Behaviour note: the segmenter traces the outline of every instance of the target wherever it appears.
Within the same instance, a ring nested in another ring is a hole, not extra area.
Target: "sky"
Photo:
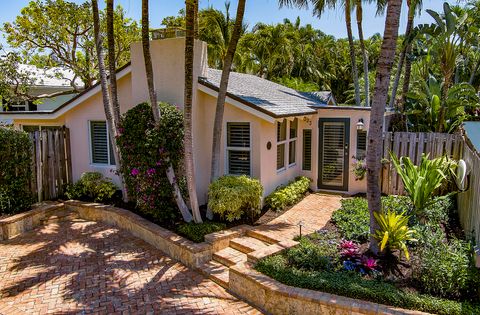
[[[279,8],[278,1],[272,0],[247,0],[245,19],[248,25],[252,26],[259,22],[270,24],[280,22],[287,18],[294,20],[299,16],[303,24],[311,24],[316,28],[328,34],[333,35],[338,38],[346,37],[345,21],[341,9],[333,10],[327,10],[320,19],[312,16],[312,11],[307,9]],[[177,15],[178,11],[184,6],[184,0],[150,0],[150,18],[152,27],[160,27],[163,17],[173,15]],[[364,34],[368,37],[376,33],[383,33],[385,18],[384,16],[376,16],[376,7],[372,4],[364,4],[364,19],[363,24]],[[29,0],[0,0],[0,25],[8,21],[13,21],[20,12],[22,8],[28,4]],[[128,16],[136,20],[140,20],[141,14],[141,0],[116,0],[115,3],[123,6]],[[425,12],[425,9],[432,9],[436,11],[442,11],[442,0],[423,0],[423,8],[422,15],[417,19],[417,23],[429,23],[433,22],[432,18]],[[211,6],[223,10],[225,6],[225,0],[200,0],[200,8]],[[406,0],[403,5],[400,28],[400,33],[404,32],[407,16]],[[237,0],[231,0],[231,14],[234,15],[236,10]],[[352,18],[354,32],[354,36],[356,36],[355,14]],[[2,35],[0,42],[5,46],[5,41]],[[85,2],[85,0],[72,0],[79,3]],[[447,1],[453,4],[457,1]]]

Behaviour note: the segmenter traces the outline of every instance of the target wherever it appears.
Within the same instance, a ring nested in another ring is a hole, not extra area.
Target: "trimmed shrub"
[[[27,133],[20,131],[14,130],[10,128],[0,127],[0,155],[1,159],[0,166],[0,214],[14,214],[23,211],[28,210],[33,202],[33,197],[29,186],[32,178],[31,164],[32,162],[32,145]]]
[[[227,226],[223,223],[211,222],[205,222],[200,224],[192,223],[186,223],[182,224],[177,228],[177,232],[181,235],[197,243],[200,243],[204,241],[204,236],[208,234],[224,230]]]
[[[319,271],[303,270],[290,266],[287,257],[283,255],[274,255],[259,261],[255,268],[259,271],[287,285],[320,291],[373,302],[383,304],[437,314],[445,315],[480,314],[480,305],[467,302],[454,301],[430,296],[413,292],[404,291],[392,284],[384,281],[362,277],[358,272]]]
[[[139,211],[153,220],[160,222],[170,222],[180,215],[174,199],[172,188],[166,176],[167,167],[171,164],[176,172],[177,176],[181,173],[179,168],[183,159],[183,114],[175,106],[165,103],[159,103],[162,118],[159,128],[156,128],[152,110],[150,104],[142,103],[126,112],[122,117],[119,130],[120,135],[116,140],[121,152],[123,161],[120,171],[124,179],[130,199],[136,202],[136,206]],[[179,186],[183,187],[184,179],[178,176]]]
[[[103,203],[111,201],[115,193],[118,189],[116,185],[112,182],[110,178],[104,178],[102,174],[97,172],[87,172],[82,174],[80,180],[74,184],[68,186],[66,192],[66,196],[70,199],[87,200],[91,200]]]
[[[261,198],[263,194],[263,188],[259,181],[244,175],[240,176],[225,176],[221,177],[212,183],[209,187],[208,198],[209,196],[208,206],[214,213],[219,214],[221,218],[230,221],[239,220],[245,214],[252,219],[255,215],[260,213],[261,209]]]
[[[289,185],[279,187],[272,193],[266,197],[265,202],[266,206],[274,210],[278,211],[283,209],[288,206],[292,205],[299,201],[305,194],[309,189],[311,180],[306,177],[298,177],[293,181],[288,184]]]
[[[286,251],[286,256],[290,265],[292,265],[300,269],[311,270],[328,270],[332,269],[339,259],[338,251],[335,246],[322,242],[318,245],[307,238],[303,237],[300,240],[298,245]]]

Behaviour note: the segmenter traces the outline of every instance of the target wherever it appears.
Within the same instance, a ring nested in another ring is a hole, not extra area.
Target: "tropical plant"
[[[110,178],[105,178],[101,173],[97,172],[87,172],[82,174],[80,178],[76,183],[72,184],[67,187],[66,194],[67,198],[71,199],[84,200],[92,200],[96,202],[102,202],[102,203],[111,201],[113,197],[117,190],[117,186],[112,182]]]
[[[414,238],[416,231],[408,227],[409,217],[403,213],[399,214],[389,210],[385,213],[374,212],[375,219],[379,227],[375,232],[373,236],[380,244],[380,251],[385,251],[389,254],[396,250],[402,250],[407,260],[411,259],[407,247],[407,242],[414,242],[417,240]]]
[[[311,179],[304,177],[298,177],[293,181],[288,184],[289,185],[279,187],[273,192],[265,198],[265,205],[271,209],[278,211],[282,210],[286,207],[294,204],[301,199],[310,188]]]
[[[390,153],[391,159],[394,166],[404,185],[405,190],[410,198],[415,210],[416,214],[421,216],[424,209],[435,202],[433,198],[438,192],[439,188],[448,180],[448,176],[454,166],[455,162],[449,161],[447,157],[440,157],[432,160],[428,159],[428,155],[422,154],[420,165],[416,166],[409,157],[402,157],[398,158],[395,154]]]

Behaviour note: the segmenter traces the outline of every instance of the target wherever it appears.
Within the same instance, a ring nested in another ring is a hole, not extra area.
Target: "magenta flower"
[[[131,171],[131,176],[136,176],[140,174],[140,172],[137,168],[133,168]]]
[[[341,251],[341,255],[346,258],[350,258],[355,257],[359,255],[359,245],[352,241],[343,240],[340,244],[339,247]]]
[[[147,170],[147,175],[151,176],[155,174],[156,172],[156,170],[152,168],[151,168]]]
[[[363,267],[369,271],[372,271],[376,269],[377,267],[377,260],[371,257],[367,257],[365,255],[362,259],[362,263]]]

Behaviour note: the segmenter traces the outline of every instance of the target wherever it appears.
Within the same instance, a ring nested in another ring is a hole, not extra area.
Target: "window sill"
[[[295,167],[296,165],[296,161],[295,163],[289,164],[288,167],[289,168]]]
[[[90,163],[89,166],[95,168],[116,168],[116,166],[115,165],[103,164],[94,163]]]
[[[277,169],[276,173],[279,174],[285,172],[287,168],[285,167],[284,167],[280,169]]]

